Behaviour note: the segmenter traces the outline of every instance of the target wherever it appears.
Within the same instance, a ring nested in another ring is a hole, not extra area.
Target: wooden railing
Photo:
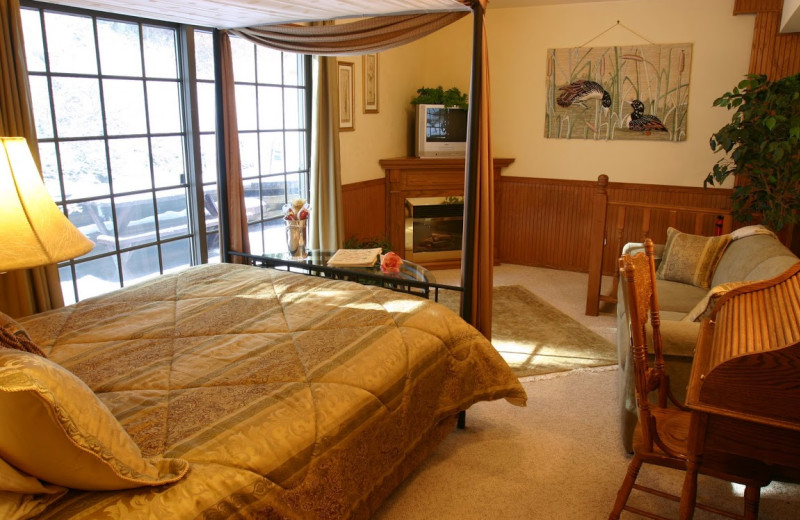
[[[716,233],[730,233],[733,223],[730,211],[725,209],[667,205],[637,202],[608,201],[608,176],[600,174],[592,204],[592,217],[589,244],[589,262],[587,295],[585,315],[595,316],[599,314],[601,302],[617,303],[618,272],[614,267],[624,245],[629,242],[642,242],[649,237],[657,243],[663,243],[666,237],[666,231],[669,226],[690,234],[709,235]],[[613,279],[612,288],[605,294],[600,293],[605,265],[612,264],[611,272]]]

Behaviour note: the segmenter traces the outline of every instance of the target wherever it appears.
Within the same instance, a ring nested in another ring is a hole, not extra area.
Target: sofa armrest
[[[644,243],[637,243],[631,242],[627,243],[623,246],[621,254],[628,254],[632,255],[636,254],[640,252],[645,253]],[[665,244],[654,244],[654,260],[657,267],[662,257]]]

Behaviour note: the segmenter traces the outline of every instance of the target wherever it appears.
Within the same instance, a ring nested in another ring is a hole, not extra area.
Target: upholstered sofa
[[[662,340],[665,360],[673,391],[678,399],[684,399],[701,320],[713,306],[716,299],[728,290],[745,283],[772,278],[782,273],[799,261],[798,257],[778,240],[774,234],[762,226],[748,226],[721,237],[702,237],[685,234],[670,228],[666,243],[655,246],[657,274],[656,284],[660,311]],[[629,331],[622,292],[620,290],[617,308],[617,341],[619,365],[621,436],[626,451],[632,451],[632,433],[637,421]],[[622,253],[635,253],[643,249],[641,244],[626,244]]]

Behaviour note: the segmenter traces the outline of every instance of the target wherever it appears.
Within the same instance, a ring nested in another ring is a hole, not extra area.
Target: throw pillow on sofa
[[[708,289],[715,270],[727,246],[731,240],[731,236],[727,234],[718,236],[708,237],[683,233],[671,227],[667,230],[667,239],[657,273],[657,278],[672,281],[684,283]]]
[[[690,321],[699,322],[709,315],[719,299],[733,289],[753,283],[749,281],[741,281],[739,282],[730,282],[721,284],[711,288],[704,298],[698,302],[695,306],[681,321]]]

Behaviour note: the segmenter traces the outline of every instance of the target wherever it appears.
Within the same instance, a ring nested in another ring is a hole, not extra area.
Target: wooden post
[[[598,178],[598,183],[593,202],[589,244],[589,261],[587,298],[585,314],[591,316],[597,316],[599,312],[599,304],[602,279],[603,255],[605,244],[605,239],[608,198],[607,194],[608,176],[602,173]]]
[[[221,258],[223,262],[230,262],[229,253],[230,248],[229,215],[228,193],[225,132],[225,125],[222,80],[222,67],[220,30],[213,30],[213,42],[215,82],[216,112],[217,181],[218,197],[218,226]]]

